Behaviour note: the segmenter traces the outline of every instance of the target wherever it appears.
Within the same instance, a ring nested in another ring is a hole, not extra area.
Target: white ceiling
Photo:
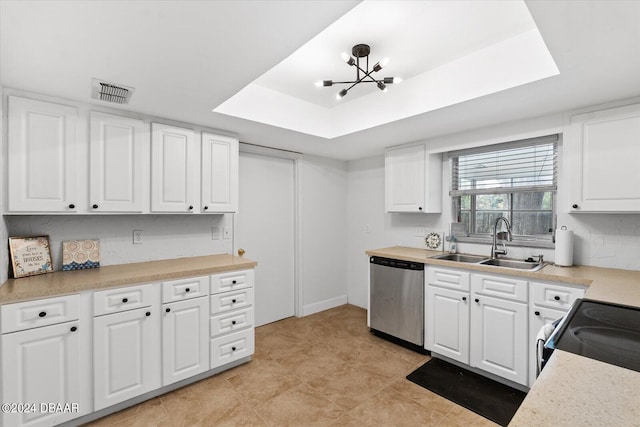
[[[130,104],[119,108],[206,126],[238,134],[241,141],[341,159],[354,159],[380,153],[383,147],[486,126],[640,95],[640,1],[525,1],[526,5],[561,74],[555,76],[332,139],[328,139],[211,111],[288,57],[357,5],[357,1],[45,1],[38,2],[2,0],[0,4],[0,80],[4,86],[90,103],[100,103],[91,99],[91,80],[96,77],[136,88]],[[372,44],[372,58],[392,57],[388,72],[403,64],[402,51],[388,52],[383,40],[362,40],[355,32],[340,51],[360,42]],[[445,50],[428,55],[418,52],[419,64],[434,66],[449,59]],[[324,78],[339,78],[338,70],[328,67],[309,76],[309,82]],[[388,25],[398,33],[415,31],[389,18]],[[443,42],[444,35],[432,43],[453,48],[454,39]],[[336,67],[351,71],[337,57]]]

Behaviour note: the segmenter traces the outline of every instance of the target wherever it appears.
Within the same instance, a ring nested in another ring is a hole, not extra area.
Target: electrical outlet
[[[223,230],[223,238],[226,239],[230,239],[231,237],[231,231],[229,227],[224,227]]]
[[[142,244],[143,242],[143,230],[133,230],[133,244]]]
[[[415,237],[424,237],[426,234],[425,227],[421,226],[417,226],[416,233]]]
[[[371,225],[369,224],[365,224],[364,227],[364,232],[368,234],[371,233]]]
[[[219,228],[214,226],[214,227],[211,228],[211,236],[212,240],[219,240],[220,238],[220,232]]]

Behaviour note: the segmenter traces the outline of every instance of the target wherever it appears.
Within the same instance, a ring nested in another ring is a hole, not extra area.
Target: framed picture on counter
[[[13,278],[18,278],[52,272],[53,268],[49,240],[49,236],[36,236],[32,237],[9,237],[9,248],[13,273]]]

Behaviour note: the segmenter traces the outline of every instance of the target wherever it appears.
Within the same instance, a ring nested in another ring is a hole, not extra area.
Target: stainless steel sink
[[[540,263],[521,261],[515,260],[501,259],[497,258],[495,259],[487,259],[483,261],[479,262],[479,264],[484,265],[488,265],[507,268],[523,270],[532,271],[538,271],[546,265],[545,263]]]
[[[466,263],[478,263],[488,258],[485,256],[481,256],[461,254],[445,254],[443,255],[439,255],[430,257],[436,259],[452,261]]]

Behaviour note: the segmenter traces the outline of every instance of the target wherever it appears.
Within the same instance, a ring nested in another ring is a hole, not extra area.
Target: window
[[[514,241],[528,242],[535,241],[551,243],[555,221],[555,198],[557,186],[557,147],[558,135],[544,137],[449,153],[451,172],[451,191],[454,221],[464,224],[469,237],[481,239],[491,237],[495,220],[501,216],[505,217],[511,222]]]

